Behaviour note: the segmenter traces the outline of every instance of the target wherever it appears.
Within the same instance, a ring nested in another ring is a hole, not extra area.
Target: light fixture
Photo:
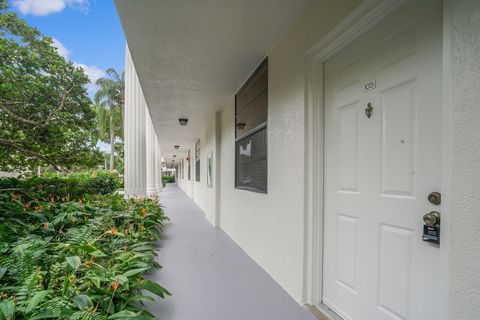
[[[174,147],[177,151],[178,150],[180,146],[179,145],[175,145]]]
[[[244,123],[237,123],[236,125],[237,129],[242,130],[245,128],[246,124]]]
[[[179,122],[181,126],[186,126],[188,122],[188,119],[186,118],[181,118],[180,117]]]
[[[177,156],[175,155],[171,156],[174,158]]]

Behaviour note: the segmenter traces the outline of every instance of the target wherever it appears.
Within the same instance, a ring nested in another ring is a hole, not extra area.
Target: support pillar
[[[125,92],[124,146],[124,194],[126,198],[135,197],[144,197],[146,193],[146,136],[145,131],[146,105],[144,97],[127,44],[126,51],[125,89]]]
[[[155,160],[156,136],[156,135],[150,114],[147,107],[145,114],[146,132],[146,181],[147,195],[156,195],[156,183],[155,179],[156,175],[155,164],[156,166]]]
[[[162,159],[161,150],[158,139],[156,136],[155,139],[155,186],[158,194],[160,192],[163,187],[162,183],[161,174]]]

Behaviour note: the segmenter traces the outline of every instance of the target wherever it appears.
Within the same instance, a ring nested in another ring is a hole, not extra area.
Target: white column
[[[158,139],[155,135],[155,141],[156,139],[155,146],[155,186],[158,193],[163,187],[162,183],[161,176],[161,167],[162,163],[161,158],[162,158],[160,145]]]
[[[145,114],[146,132],[146,178],[147,194],[152,195],[156,194],[156,189],[155,178],[156,174],[155,165],[155,157],[156,139],[156,135],[150,115],[147,107]]]
[[[124,173],[125,197],[142,197],[146,195],[146,151],[145,118],[146,104],[129,49],[127,44],[126,49],[125,91],[125,108],[124,131],[125,140],[124,143],[124,162],[125,160]]]

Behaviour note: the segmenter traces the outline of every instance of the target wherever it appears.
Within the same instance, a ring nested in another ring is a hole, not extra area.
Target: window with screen
[[[235,135],[236,139],[235,168],[235,188],[244,189],[263,193],[267,193],[268,172],[267,149],[267,128],[268,106],[268,59],[265,59],[236,94],[235,99]]]
[[[195,181],[199,182],[200,180],[200,140],[198,140],[195,145]]]

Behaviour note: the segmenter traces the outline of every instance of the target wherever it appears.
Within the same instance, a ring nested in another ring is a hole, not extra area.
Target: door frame
[[[305,188],[304,237],[305,243],[304,250],[304,264],[303,299],[305,303],[323,309],[322,301],[323,291],[323,265],[324,195],[324,63],[330,58],[369,30],[391,13],[403,5],[408,0],[365,0],[314,46],[306,54],[305,118]],[[448,72],[449,68],[444,59],[443,65],[444,70],[442,106],[442,161],[442,191],[447,193],[448,170],[449,164],[445,157],[447,155],[444,147],[448,144],[448,109],[450,105],[450,85],[451,78]],[[442,263],[441,270],[441,303],[443,309],[442,318],[448,319],[448,233],[442,232],[440,254]],[[442,229],[447,231],[448,221],[447,207],[448,203],[448,193],[442,199]],[[443,57],[448,57],[449,35],[447,31],[450,24],[444,19],[444,31]],[[444,18],[447,5],[448,0],[444,0]]]

